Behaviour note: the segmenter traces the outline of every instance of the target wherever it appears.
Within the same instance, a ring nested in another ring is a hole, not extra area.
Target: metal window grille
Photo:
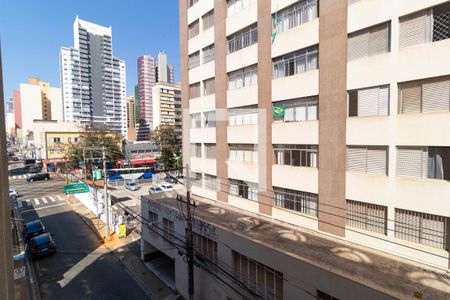
[[[276,164],[283,165],[287,165],[299,167],[307,167],[318,168],[318,145],[273,145],[276,160]]]
[[[390,21],[385,23],[367,28],[354,33],[349,34],[348,39],[348,60],[350,61],[383,53],[386,53],[390,51]]]
[[[233,262],[233,269],[236,282],[245,284],[248,288],[256,293],[264,299],[279,300],[283,299],[283,273],[277,271],[248,257],[233,250],[232,252]]]
[[[306,98],[302,98],[289,100],[285,101],[277,102],[273,105],[285,105],[286,108],[284,116],[281,116],[275,119],[275,121],[292,122],[304,121],[309,120],[318,120],[318,97],[308,97]]]
[[[236,89],[253,85],[257,84],[257,65],[254,65],[228,73],[228,88],[229,90]]]
[[[318,199],[318,195],[313,193],[306,192],[293,190],[284,188],[275,187],[273,188],[274,194],[274,198],[275,206],[295,211],[309,215],[313,216],[317,216]]]
[[[189,39],[190,39],[198,35],[199,33],[199,20],[197,20],[192,23],[188,25],[188,33]]]
[[[258,30],[257,25],[256,23],[238,32],[231,35],[227,38],[228,42],[228,53],[232,53],[241,49],[249,46],[257,42],[258,38]]]
[[[275,13],[277,16],[278,21],[275,28],[278,33],[284,32],[292,28],[299,26],[304,23],[308,22],[318,17],[318,11],[317,0],[304,0]]]
[[[273,59],[274,78],[280,78],[294,75],[309,71],[311,70],[318,69],[318,46],[313,46],[303,49],[299,50],[295,52],[289,53],[277,58]]]
[[[207,238],[199,234],[195,233],[193,233],[193,245],[194,251],[198,252],[203,255],[207,257],[214,262],[217,262],[217,242]]]
[[[215,78],[209,78],[211,79],[204,80],[203,83],[203,94],[204,96],[212,94],[216,93],[215,92]]]
[[[211,45],[207,47],[203,48],[202,53],[203,51],[203,64],[205,64],[209,62],[214,60],[215,58],[215,47],[213,43],[212,45]]]
[[[194,98],[200,97],[200,82],[192,84],[189,87],[189,95],[191,99]]]
[[[373,174],[387,175],[388,155],[388,147],[384,146],[348,146],[347,149],[347,171],[359,172]]]
[[[229,193],[232,195],[244,198],[249,200],[258,201],[258,185],[259,184],[246,181],[234,179],[229,179]]]
[[[450,3],[447,3],[440,6],[433,8],[433,42],[442,40],[450,38]]]
[[[387,85],[385,86],[380,86],[354,90],[348,92],[349,96],[349,107],[348,111],[350,116],[366,117],[367,116],[387,116],[389,113],[389,86]]]
[[[188,68],[189,70],[199,66],[200,64],[200,52],[198,51],[194,53],[189,55],[188,60]]]
[[[350,200],[347,200],[347,215],[346,224],[353,227],[382,234],[387,235],[387,207],[378,205]]]
[[[444,249],[446,248],[448,235],[447,231],[448,225],[448,218],[446,217],[407,210],[399,209],[395,209],[395,236],[398,238],[426,245],[437,248]]]

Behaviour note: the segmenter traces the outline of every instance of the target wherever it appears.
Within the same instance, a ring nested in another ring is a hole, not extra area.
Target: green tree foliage
[[[161,152],[165,149],[169,149],[174,155],[179,156],[181,152],[181,139],[179,138],[179,134],[175,132],[175,127],[170,125],[161,125],[155,129],[152,133],[151,139],[154,144],[158,146],[161,150]]]

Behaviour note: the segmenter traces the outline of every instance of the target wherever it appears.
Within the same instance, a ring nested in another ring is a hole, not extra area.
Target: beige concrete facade
[[[181,134],[181,119],[182,115],[181,110],[181,92],[180,85],[176,84],[169,83],[163,82],[157,82],[152,88],[152,107],[153,117],[152,130],[154,130],[158,127],[162,125],[167,125],[174,126]]]

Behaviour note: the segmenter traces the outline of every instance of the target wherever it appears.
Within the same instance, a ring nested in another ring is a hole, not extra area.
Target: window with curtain
[[[203,31],[204,31],[214,26],[214,10],[212,10],[206,14],[202,16],[202,23]]]
[[[358,172],[371,174],[388,175],[388,146],[347,146],[347,171],[352,172]]]
[[[199,34],[199,20],[197,20],[192,23],[188,25],[188,38],[191,39]]]
[[[382,85],[384,86],[379,86],[348,91],[348,97],[349,101],[348,106],[348,113],[349,117],[356,117],[379,116],[385,116],[389,115],[389,85]]]
[[[289,189],[277,187],[273,187],[274,195],[274,200],[275,206],[291,210],[313,216],[317,216],[318,198],[317,194]]]
[[[209,78],[211,79],[204,80],[203,83],[203,95],[205,96],[216,93],[215,92],[215,78]]]
[[[191,114],[191,128],[201,128],[201,114],[199,113],[194,113],[196,114]]]
[[[397,175],[407,177],[426,178],[444,180],[450,180],[450,147],[431,147],[399,146],[397,149]]]
[[[189,87],[189,95],[190,99],[200,97],[200,82],[196,82],[198,83],[190,84]]]
[[[257,65],[254,65],[247,67],[228,73],[228,89],[231,90],[245,87],[258,84],[257,83]]]
[[[256,125],[258,122],[258,109],[254,106],[250,106],[252,107],[245,107],[229,109],[228,111],[229,125],[230,126],[251,125]]]
[[[299,26],[304,23],[308,22],[318,17],[318,0],[303,0],[305,1],[300,1],[292,5],[277,12],[275,12],[273,17],[277,17],[278,21],[275,27],[276,32],[279,33],[284,32],[295,27]]]
[[[191,157],[195,157],[200,158],[202,157],[201,143],[192,143],[191,146]]]
[[[275,163],[279,165],[288,165],[298,167],[305,167],[318,168],[318,145],[285,145],[275,144],[273,145],[275,157]]]
[[[216,157],[216,144],[205,144],[205,148],[206,156],[207,159],[215,159]]]
[[[274,121],[287,122],[295,122],[313,120],[318,120],[318,97],[316,96],[314,97],[309,97],[282,101],[274,103],[274,107],[275,106],[285,105],[285,112],[284,116],[274,117]]]
[[[387,235],[387,207],[364,202],[360,202],[351,200],[347,200],[347,213],[346,224],[349,226],[361,229]]]
[[[216,122],[215,111],[204,112],[205,120],[205,128],[217,127],[216,126]]]
[[[316,45],[293,52],[284,55],[273,59],[273,74],[274,78],[280,78],[284,77],[291,76],[312,70],[318,69],[318,46]]]
[[[254,162],[254,163],[258,162],[258,156],[257,145],[251,144],[229,144],[229,159],[233,161],[250,162]]]
[[[351,61],[366,57],[372,56],[384,53],[390,52],[390,21],[382,24],[374,26],[349,34],[348,39],[348,60]]]

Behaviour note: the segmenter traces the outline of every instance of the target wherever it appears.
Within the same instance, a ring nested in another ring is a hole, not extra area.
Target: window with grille
[[[216,144],[205,144],[206,158],[211,159],[215,159],[216,157]]]
[[[252,259],[233,250],[232,252],[233,266],[233,270],[236,283],[243,284],[262,298],[268,300],[270,299],[283,300],[283,274],[271,268]]]
[[[318,96],[314,97],[311,97],[295,99],[278,102],[274,103],[275,106],[285,105],[285,114],[282,116],[274,117],[275,121],[290,122],[295,122],[311,120],[318,120]]]
[[[349,102],[348,113],[349,117],[356,117],[379,116],[385,116],[389,115],[389,86],[388,85],[384,86],[380,86],[360,89],[356,90],[352,90],[348,92]]]
[[[190,39],[198,35],[199,33],[199,20],[197,20],[192,23],[188,25],[188,35],[189,39]]]
[[[198,2],[198,0],[187,0],[188,2],[188,7],[192,7],[194,4]]]
[[[293,52],[284,55],[273,59],[273,74],[274,78],[279,78],[291,76],[312,70],[318,69],[318,46],[312,46],[310,47]]]
[[[217,181],[217,177],[213,175],[208,174],[204,174],[204,187],[211,190],[216,191],[217,189],[217,185],[218,185]]]
[[[347,171],[352,172],[357,172],[373,174],[388,175],[388,146],[347,146]]]
[[[172,244],[174,243],[174,222],[165,218],[163,218],[163,233],[164,239]]]
[[[399,83],[399,114],[418,113],[441,112],[450,112],[450,76],[444,76],[442,77],[431,78],[409,82]]]
[[[318,17],[318,5],[317,0],[305,0],[297,3],[279,11],[275,13],[277,19],[277,23],[275,25],[275,29],[277,33],[284,32],[295,27],[299,26],[304,23],[308,22]]]
[[[194,98],[200,97],[200,82],[196,82],[198,83],[190,84],[189,87],[189,95],[191,99]]]
[[[287,165],[299,167],[307,167],[318,168],[318,145],[277,145],[273,144],[274,151],[276,164],[281,165]]]
[[[204,80],[203,83],[203,95],[205,96],[216,93],[215,92],[215,78],[209,78],[211,79]]]
[[[206,14],[202,16],[202,21],[203,31],[204,31],[214,26],[214,10],[212,10]]]
[[[216,263],[217,261],[217,242],[207,238],[199,234],[195,233],[193,233],[193,247],[195,252],[200,254],[206,257],[212,262]]]
[[[305,214],[313,216],[317,216],[318,196],[317,194],[289,189],[277,187],[273,187],[274,194],[274,198],[275,206],[291,210]]]
[[[446,248],[447,239],[448,217],[429,214],[396,208],[395,211],[395,236],[400,239],[406,240],[412,242],[418,243],[437,248],[444,249]]]
[[[256,183],[241,180],[233,179],[229,179],[229,191],[230,195],[232,195],[244,198],[249,200],[258,201],[258,184]]]
[[[448,1],[447,3],[428,9],[405,16],[400,18],[400,48],[404,48],[416,45],[438,41],[450,38],[450,4]]]
[[[194,157],[201,158],[202,154],[201,147],[201,143],[192,143],[191,146],[191,157]]]
[[[390,52],[390,22],[389,22],[374,26],[349,34],[348,39],[348,60],[351,61],[362,58],[380,54]]]
[[[227,16],[230,17],[238,13],[242,10],[246,8],[252,4],[257,2],[257,0],[228,0],[227,3]]]
[[[191,117],[191,128],[201,128],[201,114],[199,113],[195,113],[197,114],[192,114]]]
[[[229,159],[233,161],[250,162],[257,162],[258,160],[258,156],[257,145],[251,144],[230,144],[229,147]]]
[[[397,175],[400,176],[446,180],[450,180],[450,147],[425,147],[403,146],[397,147]]]
[[[369,203],[361,202],[351,200],[347,200],[347,213],[346,224],[349,226],[361,229],[387,235],[387,207],[373,204]]]
[[[244,68],[228,73],[228,89],[231,90],[249,86],[258,84],[257,83],[258,73],[257,69],[257,65],[254,65]]]
[[[258,39],[258,30],[256,22],[255,24],[254,24],[235,33],[227,37],[228,45],[228,53],[232,53],[256,43]]]
[[[189,55],[188,60],[188,68],[189,70],[199,66],[200,64],[200,52],[198,51]]]
[[[204,112],[205,120],[205,128],[209,128],[216,127],[216,122],[215,111]]]
[[[215,58],[215,48],[214,44],[211,45],[206,47],[202,49],[203,55],[203,64],[205,64],[209,62],[214,60]]]
[[[158,218],[158,214],[155,213],[151,211],[149,211],[149,226],[152,230],[152,232],[156,232],[160,231],[157,229],[160,227],[158,223],[159,222]]]
[[[229,126],[253,125],[255,125],[258,123],[258,110],[255,106],[251,106],[249,107],[245,107],[230,109],[228,110]]]

